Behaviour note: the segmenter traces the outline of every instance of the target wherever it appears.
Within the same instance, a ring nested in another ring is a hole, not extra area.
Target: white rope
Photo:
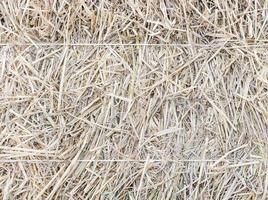
[[[229,48],[248,47],[263,47],[268,45],[268,43],[256,44],[250,44],[238,45],[237,41],[228,41],[232,43],[227,43],[207,44],[182,44],[176,43],[178,44],[172,44],[165,43],[167,44],[147,43],[128,43],[130,44],[124,43],[0,43],[0,46],[48,46],[95,46],[144,46],[161,47],[165,46],[178,47],[207,47],[211,48],[212,47],[216,48],[220,47]],[[225,47],[226,44],[231,44],[235,46],[227,46]],[[267,42],[266,40],[263,42]]]
[[[159,163],[174,162],[172,163],[195,162],[215,162],[220,160],[221,158],[217,159],[187,159],[171,160],[151,159],[147,160],[145,159],[138,160],[132,159],[85,159],[77,160],[76,162],[122,162],[142,162]],[[70,159],[66,160],[58,159],[44,160],[46,159],[36,160],[13,160],[9,159],[11,160],[0,160],[0,163],[15,163],[20,162],[33,163],[52,162],[56,162],[60,163],[67,162],[72,162],[72,160]],[[225,159],[220,161],[220,162],[235,163],[242,163],[240,162],[247,163],[255,163],[268,162],[268,160],[260,159],[255,160],[251,159],[247,159],[241,160],[235,159],[229,160],[231,159]]]

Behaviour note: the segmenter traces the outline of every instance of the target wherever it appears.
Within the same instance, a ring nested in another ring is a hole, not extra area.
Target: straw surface
[[[267,154],[268,112],[268,39],[267,35],[268,1],[224,0],[194,0],[190,1],[160,0],[63,0],[2,0],[0,4],[0,198],[5,200],[12,199],[118,199],[123,200],[198,199],[268,199],[268,158]]]

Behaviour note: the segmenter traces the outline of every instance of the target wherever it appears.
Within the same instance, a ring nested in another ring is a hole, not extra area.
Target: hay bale
[[[267,1],[226,0],[222,1],[124,0],[101,1],[71,0],[62,1],[54,0],[11,1],[3,0],[0,4],[0,185],[0,196],[4,199],[187,199],[267,199],[267,150],[268,110],[267,89],[268,78],[267,33]]]

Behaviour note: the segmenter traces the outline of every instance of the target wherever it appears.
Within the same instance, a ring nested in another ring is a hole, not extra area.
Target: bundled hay
[[[268,102],[267,95],[268,72],[267,13],[268,1],[194,1],[135,0],[121,1],[84,1],[25,0],[13,1],[3,0],[0,5],[0,149],[0,196],[4,199],[262,199],[268,198],[267,159]]]

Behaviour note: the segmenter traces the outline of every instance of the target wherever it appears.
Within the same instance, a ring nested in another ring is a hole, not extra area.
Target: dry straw
[[[268,0],[179,0],[63,0],[1,0],[0,5],[0,199],[112,199],[147,200],[160,199],[219,199],[268,199],[267,155],[268,111],[268,57],[267,44]]]

